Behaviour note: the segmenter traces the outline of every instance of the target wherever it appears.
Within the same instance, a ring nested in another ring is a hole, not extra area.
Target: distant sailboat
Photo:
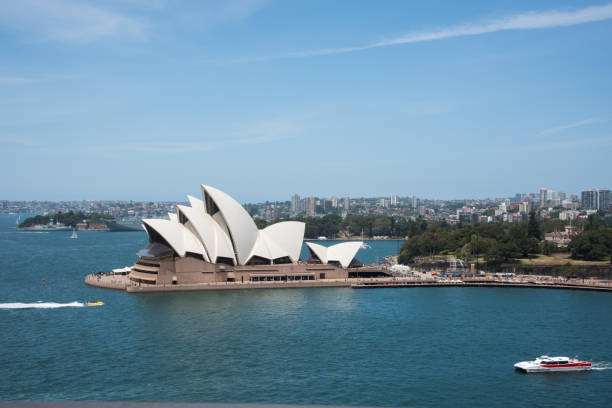
[[[18,216],[16,220],[16,225],[19,225],[20,223],[20,216]]]
[[[72,239],[77,239],[78,237],[76,230],[73,227],[72,235],[69,237]]]
[[[360,247],[360,249],[370,249],[371,247],[370,245],[364,242],[363,237],[363,229],[362,227],[361,235],[361,239],[362,243]]]

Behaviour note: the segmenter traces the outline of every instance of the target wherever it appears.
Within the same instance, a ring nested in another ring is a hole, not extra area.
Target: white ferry
[[[577,358],[559,357],[551,357],[544,355],[532,361],[527,361],[519,362],[514,365],[516,369],[522,370],[528,373],[541,372],[556,372],[579,371],[584,371],[591,370],[591,363],[587,361],[579,360]]]

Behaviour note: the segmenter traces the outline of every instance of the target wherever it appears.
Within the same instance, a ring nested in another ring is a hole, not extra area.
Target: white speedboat
[[[544,355],[532,361],[527,361],[519,362],[514,365],[515,368],[529,373],[542,372],[556,372],[579,371],[584,371],[591,370],[591,363],[587,361],[579,360],[577,358],[559,357],[551,357]]]

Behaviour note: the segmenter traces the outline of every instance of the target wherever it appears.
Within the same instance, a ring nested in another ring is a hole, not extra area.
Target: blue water
[[[33,303],[40,301],[63,303],[86,300],[104,300],[105,306],[93,308],[65,307],[53,309],[0,309],[0,400],[106,400],[280,403],[391,406],[609,406],[612,399],[612,369],[586,373],[547,375],[524,375],[513,370],[513,364],[542,354],[578,356],[596,360],[602,367],[612,367],[612,294],[577,291],[501,288],[418,288],[361,290],[338,288],[144,294],[133,294],[87,287],[82,280],[86,273],[133,264],[135,252],[146,244],[145,233],[80,232],[77,240],[68,239],[70,233],[26,234],[6,229],[14,224],[14,216],[0,215],[0,306],[12,302]],[[365,262],[395,252],[397,243],[372,241],[373,249],[357,255]]]

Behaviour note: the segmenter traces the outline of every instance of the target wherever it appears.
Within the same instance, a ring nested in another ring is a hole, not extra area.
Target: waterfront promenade
[[[161,285],[157,286],[149,285],[136,285],[130,282],[126,275],[99,274],[91,274],[86,276],[85,282],[89,285],[102,288],[124,290],[133,293],[180,291],[221,290],[272,289],[306,288],[319,287],[350,287],[359,289],[368,288],[448,287],[506,287],[529,288],[566,289],[581,290],[612,291],[612,281],[587,279],[583,280],[570,280],[538,276],[522,276],[510,278],[489,277],[473,278],[405,277],[331,279],[308,281],[270,281],[248,282],[222,282],[195,284]]]

